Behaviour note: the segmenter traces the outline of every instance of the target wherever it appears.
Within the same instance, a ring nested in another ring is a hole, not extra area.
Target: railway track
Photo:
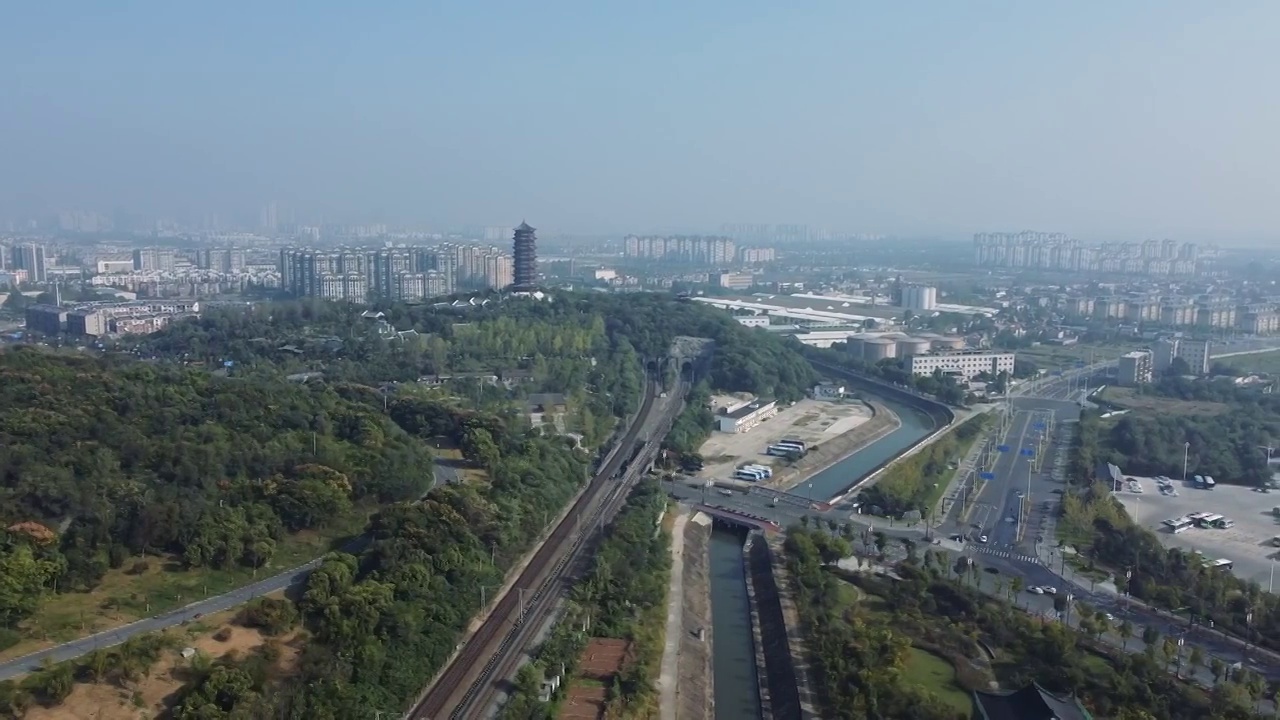
[[[508,652],[533,623],[527,621],[543,613],[551,589],[578,552],[588,534],[584,531],[601,520],[603,511],[620,502],[619,494],[625,497],[624,484],[613,480],[634,456],[631,451],[650,422],[656,396],[654,384],[650,379],[646,383],[642,406],[622,439],[583,493],[536,552],[513,586],[495,605],[493,610],[454,659],[407,714],[412,720],[439,720],[461,718],[475,703],[476,699]],[[532,593],[527,599],[523,596],[531,589]]]
[[[449,717],[453,720],[481,717],[493,706],[495,696],[501,695],[500,682],[513,678],[540,630],[558,606],[570,584],[585,570],[599,536],[591,528],[602,529],[621,511],[640,473],[631,471],[624,465],[617,482],[611,483],[604,497],[562,561],[546,579],[533,599],[527,604],[522,622],[510,630],[502,645],[491,660],[491,664],[469,690],[468,694]],[[682,403],[674,400],[645,442],[639,444],[631,459],[653,457],[670,428]],[[675,397],[682,398],[688,389],[682,385]]]

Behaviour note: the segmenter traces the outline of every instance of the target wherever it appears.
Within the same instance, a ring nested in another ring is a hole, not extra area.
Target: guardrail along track
[[[545,595],[546,578],[555,578],[564,568],[584,535],[574,538],[579,527],[591,527],[584,520],[596,521],[598,501],[620,492],[622,483],[611,483],[624,462],[631,457],[631,450],[650,418],[656,395],[653,379],[647,377],[642,405],[623,438],[585,490],[529,561],[510,591],[498,600],[490,614],[450,664],[407,715],[414,720],[440,720],[457,717],[469,706],[523,626],[529,608],[539,604]],[[517,587],[527,591],[537,588],[524,605]],[[468,690],[457,703],[451,707],[460,687]],[[483,662],[478,678],[469,679]]]

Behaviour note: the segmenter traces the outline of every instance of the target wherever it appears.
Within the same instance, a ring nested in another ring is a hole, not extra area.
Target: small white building
[[[750,316],[736,316],[735,319],[738,323],[746,327],[768,327],[770,324],[770,317],[763,315],[752,315]]]
[[[757,398],[732,407],[724,408],[717,417],[717,425],[720,432],[733,433],[742,433],[750,430],[769,418],[777,414],[776,401],[762,401]]]
[[[812,393],[814,399],[825,400],[832,400],[844,397],[846,390],[845,386],[832,383],[820,383],[813,388]]]

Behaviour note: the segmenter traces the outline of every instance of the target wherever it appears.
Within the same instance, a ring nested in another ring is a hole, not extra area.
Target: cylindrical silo
[[[886,359],[895,357],[896,353],[896,344],[894,340],[882,337],[867,339],[863,346],[864,360],[868,362],[873,363]]]
[[[847,351],[852,358],[862,358],[864,355],[864,347],[865,341],[863,337],[859,335],[851,335],[845,339]]]
[[[896,341],[896,353],[898,357],[906,357],[926,354],[930,351],[931,345],[929,340],[921,338],[908,337]]]
[[[963,337],[955,336],[940,336],[932,340],[933,348],[940,351],[948,351],[961,350],[965,348],[966,342]]]

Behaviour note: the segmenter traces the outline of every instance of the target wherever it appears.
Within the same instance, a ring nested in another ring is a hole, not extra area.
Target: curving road
[[[97,650],[114,646],[138,635],[162,630],[194,620],[199,616],[225,611],[257,598],[303,583],[311,572],[321,564],[323,558],[318,558],[303,565],[292,568],[227,593],[202,600],[168,612],[48,648],[0,663],[0,680],[10,679],[37,670],[46,659],[56,663],[76,658]],[[434,484],[460,482],[458,469],[437,463],[434,467]],[[357,540],[343,550],[358,550],[361,541]]]

